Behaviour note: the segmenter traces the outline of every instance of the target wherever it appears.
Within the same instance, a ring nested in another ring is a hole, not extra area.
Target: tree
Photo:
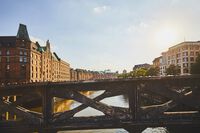
[[[159,70],[160,72],[159,67],[151,67],[147,70],[146,75],[147,76],[158,76],[159,74]]]
[[[194,63],[191,67],[191,74],[200,74],[200,53],[196,59],[196,63]]]
[[[173,64],[171,64],[166,70],[167,75],[179,75],[180,73],[180,66],[176,66]]]
[[[119,74],[118,77],[119,78],[127,78],[127,74],[125,73],[121,73],[123,74]]]
[[[135,70],[135,77],[146,76],[147,69],[143,68],[138,68],[140,69]]]

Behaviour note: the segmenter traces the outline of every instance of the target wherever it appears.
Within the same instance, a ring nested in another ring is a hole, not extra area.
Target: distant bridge
[[[125,79],[105,80],[78,82],[55,82],[33,83],[0,86],[0,114],[4,114],[8,112],[17,116],[17,120],[4,120],[3,117],[0,121],[0,131],[7,133],[17,132],[18,133],[38,132],[45,133],[54,133],[59,131],[68,130],[97,129],[122,128],[130,132],[138,133],[148,127],[165,127],[176,130],[185,128],[186,129],[192,129],[192,132],[199,131],[200,125],[200,75],[193,76],[181,76],[159,77],[143,78]],[[60,113],[53,113],[53,98],[55,97],[66,99],[72,99],[83,104],[71,110]],[[127,95],[129,102],[129,107],[126,108],[110,106],[104,103],[100,102],[103,99],[119,95]],[[105,115],[101,116],[81,117],[74,117],[74,115],[87,107],[91,107],[102,112]],[[42,113],[35,112],[28,109],[23,105],[39,100],[42,107]],[[83,95],[80,91],[98,91],[104,89],[104,93],[92,99],[89,98]],[[8,96],[18,96],[17,101],[12,102],[5,99]]]

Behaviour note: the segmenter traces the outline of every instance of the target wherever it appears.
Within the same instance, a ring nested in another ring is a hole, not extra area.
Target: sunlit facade
[[[180,71],[181,75],[190,74],[192,64],[196,62],[196,59],[200,52],[200,41],[195,41],[197,42],[191,41],[186,41],[188,42],[183,42],[174,46],[169,48],[168,51],[164,52],[162,52],[162,57],[160,61],[161,61],[160,70],[160,74],[162,75],[166,75],[166,69],[172,64],[173,64],[180,67]]]
[[[1,62],[0,69],[0,83],[9,83],[26,82],[30,82],[61,81],[69,81],[70,79],[70,64],[62,60],[58,57],[56,53],[52,53],[50,47],[50,43],[51,42],[47,41],[45,46],[41,46],[38,42],[33,42],[29,37],[27,29],[25,25],[21,24],[20,24],[17,36],[0,36],[0,64]]]

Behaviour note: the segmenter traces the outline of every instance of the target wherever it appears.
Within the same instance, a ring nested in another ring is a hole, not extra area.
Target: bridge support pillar
[[[42,128],[39,132],[40,133],[56,133],[56,131],[51,129],[49,129],[52,123],[53,107],[53,98],[51,94],[51,88],[50,86],[46,86],[48,87],[44,88],[42,94],[43,94],[42,98],[42,102],[43,116],[43,121],[44,119],[43,123]]]
[[[132,119],[133,121],[137,121],[139,119],[139,115],[140,103],[140,97],[137,85],[133,86],[134,88],[131,89],[129,93],[129,97],[128,95],[129,99],[129,108],[132,115]]]

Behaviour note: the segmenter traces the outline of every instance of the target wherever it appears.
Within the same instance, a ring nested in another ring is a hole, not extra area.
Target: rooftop
[[[185,41],[183,42],[182,42],[178,44],[168,48],[170,49],[168,50],[175,48],[185,45],[189,45],[187,44],[192,45],[194,45],[199,44],[200,46],[200,41]]]

